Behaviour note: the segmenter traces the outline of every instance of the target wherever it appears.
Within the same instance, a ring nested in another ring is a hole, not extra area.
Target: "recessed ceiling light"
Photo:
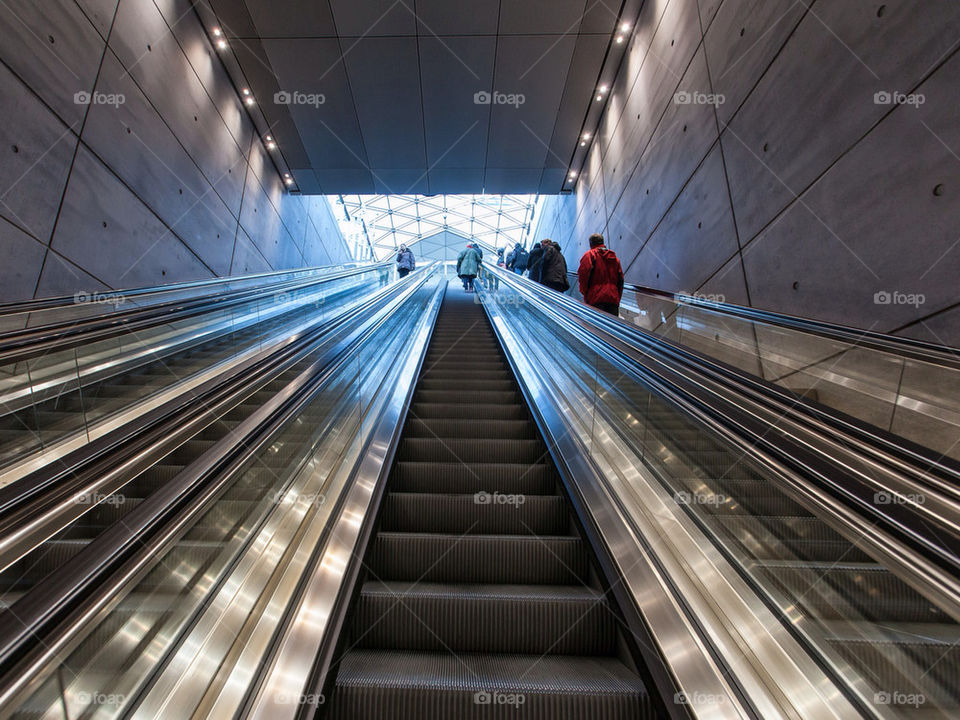
[[[577,173],[574,171],[570,171],[569,175],[571,179],[576,177]]]
[[[584,140],[589,140],[591,136],[590,133],[584,133],[582,137],[583,137]]]
[[[624,41],[624,37],[622,36],[617,36],[616,41],[617,44],[622,44]]]
[[[217,48],[222,50],[227,49],[228,45],[225,39],[221,38],[222,39],[217,40],[216,44]]]
[[[600,86],[599,87],[599,91],[601,94],[607,92],[608,88],[606,85],[602,85]]]
[[[294,181],[293,180],[293,179],[288,177],[288,178],[285,179],[285,183],[288,185],[292,185]]]
[[[245,103],[249,106],[251,106],[255,104],[255,100],[252,96],[248,96],[244,98]]]
[[[248,96],[252,93],[251,92],[248,88],[243,88],[242,93],[244,94],[242,95]]]
[[[218,37],[218,38],[222,36],[222,32],[220,28],[215,26],[212,30],[213,37]]]
[[[580,144],[581,148],[582,147],[586,146],[586,141],[582,141]]]
[[[621,25],[621,31],[625,33],[630,31],[630,24],[625,22]]]
[[[602,101],[603,98],[602,95],[597,95],[596,100],[597,101]]]

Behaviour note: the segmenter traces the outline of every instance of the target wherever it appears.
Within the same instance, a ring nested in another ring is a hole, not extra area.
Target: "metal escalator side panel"
[[[586,546],[576,530],[549,455],[515,386],[502,354],[481,308],[451,283],[438,320],[377,519],[377,532],[365,557],[366,578],[340,643],[342,650],[331,697],[317,710],[327,718],[487,717],[505,703],[532,718],[576,717],[653,718],[653,701],[645,682],[621,656],[612,602],[596,584]]]
[[[596,409],[608,399],[600,383],[600,361],[596,350],[576,342],[567,350],[562,329],[538,315],[539,308],[524,298],[509,297],[514,287],[501,285],[500,298],[485,305],[545,431],[569,472],[564,474],[572,492],[584,498],[582,506],[613,563],[632,603],[641,612],[680,690],[679,700],[691,703],[691,711],[722,717],[849,717],[859,715],[840,690],[804,652],[702,532],[682,511],[673,497],[646,468],[642,455],[635,455]],[[631,433],[642,432],[642,407],[618,406],[618,418]],[[616,372],[611,381],[634,382]]]
[[[134,530],[144,521],[155,525],[159,521],[155,515],[159,509],[172,518],[150,541],[150,547],[131,546],[134,554],[126,566],[112,575],[103,587],[98,587],[94,595],[78,601],[82,607],[71,610],[73,617],[104,617],[115,604],[110,588],[123,589],[127,582],[142,577],[153,556],[153,547],[166,547],[180,538],[187,527],[186,523],[217,497],[229,477],[225,476],[203,487],[200,493],[187,499],[185,487],[212,462],[222,464],[226,459],[209,455],[194,463],[190,473],[185,473],[133,512],[143,517],[128,518]],[[305,401],[328,380],[332,371],[349,360],[346,353],[352,345],[368,337],[390,316],[393,309],[423,284],[428,271],[384,291],[381,299],[373,301],[382,309],[372,316],[365,314],[354,323],[347,324],[339,330],[335,347],[325,347],[326,356],[312,360],[301,368],[302,379],[292,386],[302,397],[295,398],[292,405],[290,391],[282,394],[255,412],[246,422],[247,427],[258,433],[258,444],[269,439],[260,429],[261,416],[270,415],[268,429],[285,419],[271,416],[272,408],[289,405],[293,408]],[[83,623],[66,621],[57,631],[58,637],[20,663],[25,673],[4,675],[5,694],[21,696],[28,683],[35,686],[35,676],[45,671],[47,661],[56,645],[62,652],[76,646]],[[101,562],[104,552],[117,559],[114,537],[122,533],[125,543],[134,541],[132,528],[115,527],[98,539],[98,546],[86,552],[85,563]],[[174,507],[168,503],[171,492],[189,505],[189,510],[173,517]],[[83,578],[89,584],[90,574],[77,565],[64,574]],[[57,598],[56,580],[52,579],[42,597]],[[241,449],[234,462],[242,462],[249,453],[258,450],[259,444],[245,450]],[[234,444],[231,440],[223,447],[233,453]],[[316,371],[336,361],[319,376]],[[69,591],[76,596],[76,586]],[[6,653],[12,658],[13,648]]]

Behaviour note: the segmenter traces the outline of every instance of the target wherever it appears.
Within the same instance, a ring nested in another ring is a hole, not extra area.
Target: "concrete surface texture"
[[[950,0],[868,2],[813,0],[646,0],[609,100],[589,155],[573,194],[544,198],[534,237],[560,240],[571,267],[586,248],[590,232],[603,232],[622,259],[629,282],[666,289],[722,295],[731,302],[960,346],[960,201],[960,79],[960,4]]]
[[[9,0],[0,6],[0,94],[6,101],[0,125],[0,237],[5,261],[0,267],[0,302],[110,288],[122,288],[335,263],[348,259],[349,252],[325,198],[289,195],[188,0]]]

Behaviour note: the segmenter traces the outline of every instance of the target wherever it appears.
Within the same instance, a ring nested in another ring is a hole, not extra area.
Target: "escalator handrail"
[[[316,266],[291,270],[281,270],[243,275],[211,278],[163,285],[96,292],[97,297],[118,299],[153,294],[163,294],[197,288],[209,287],[231,283],[241,283],[279,277],[286,275],[292,279],[313,275],[329,267],[344,267],[357,266],[362,263],[344,263],[331,266]],[[37,299],[0,303],[0,316],[27,313],[76,305],[76,294]]]
[[[641,285],[625,284],[623,291],[665,299],[679,304],[703,308],[717,313],[746,319],[818,336],[863,348],[877,350],[953,369],[960,370],[960,350],[946,345],[873,331],[858,329],[850,326],[767,310],[753,308],[699,296],[695,293],[674,292]],[[573,286],[577,281],[577,272],[567,272]]]
[[[195,422],[203,422],[204,411],[215,398],[240,394],[253,382],[275,368],[288,365],[328,333],[336,329],[358,309],[351,306],[322,321],[322,333],[317,335],[308,329],[287,338],[278,346],[272,346],[203,384],[157,407],[150,408],[146,413],[102,438],[97,438],[57,463],[48,464],[0,490],[0,547],[5,547],[9,532],[20,533],[27,522],[33,527],[43,524],[45,515],[56,510],[61,499],[79,489],[94,496],[103,495],[98,484],[122,462],[107,459],[108,471],[98,474],[94,472],[102,465],[100,458],[118,448],[126,449],[129,442],[143,443],[142,434],[154,436],[154,444],[162,442],[163,431],[156,429],[157,424],[176,417],[178,430]],[[98,462],[91,477],[83,470],[93,462]]]
[[[805,397],[801,397],[780,386],[668,339],[645,331],[610,315],[595,310],[586,305],[567,296],[551,293],[551,298],[584,319],[638,348],[667,353],[733,386],[749,392],[756,398],[762,397],[807,418],[809,424],[847,435],[870,451],[878,461],[897,467],[898,471],[908,473],[919,482],[928,483],[931,476],[936,477],[936,490],[956,495],[960,501],[960,462],[943,454]],[[530,283],[535,289],[543,287],[535,283]]]
[[[363,559],[367,545],[375,530],[377,510],[385,492],[389,475],[420,374],[424,364],[445,290],[441,282],[421,320],[424,331],[419,354],[409,356],[407,366],[393,390],[395,399],[390,408],[382,410],[375,424],[377,428],[354,469],[343,502],[350,512],[340,514],[327,536],[348,545],[351,538],[355,538],[352,551],[343,569],[339,587],[322,629],[310,613],[310,633],[319,640],[308,649],[299,643],[287,644],[278,639],[272,658],[263,664],[264,671],[256,684],[256,692],[249,693],[245,716],[276,718],[279,693],[270,693],[269,686],[280,678],[285,688],[292,678],[282,668],[311,668],[305,675],[305,696],[325,697],[333,678],[331,671],[336,665],[336,650],[350,610],[350,602],[364,567]],[[312,559],[313,571],[305,573],[298,589],[300,608],[313,606],[329,582],[328,575],[315,572],[321,553]],[[282,629],[288,638],[297,632],[296,620],[297,608],[288,608]],[[349,501],[355,496],[367,499],[366,512],[359,512]],[[417,342],[417,331],[410,335]],[[321,550],[326,549],[325,544],[316,546]]]
[[[388,316],[428,279],[433,265],[424,267],[378,293],[342,323],[340,335],[327,350],[283,390],[235,428],[230,438],[215,444],[157,492],[135,508],[122,522],[112,526],[87,546],[63,572],[46,578],[8,609],[0,612],[0,617],[10,613],[17,620],[0,624],[0,706],[31,681],[23,671],[10,672],[24,662],[31,676],[48,660],[53,659],[62,639],[78,631],[78,622],[66,622],[66,618],[88,621],[89,608],[106,604],[110,593],[105,578],[127,579],[134,573],[131,562],[147,563],[172,534],[172,526],[179,528],[204,508],[208,500],[228,479],[225,468],[235,469],[252,458],[284,423],[293,417],[325,386],[337,368],[352,358],[353,349],[374,331]],[[38,648],[37,636],[45,639]]]
[[[95,316],[76,322],[70,322],[0,335],[0,363],[17,362],[58,349],[63,349],[102,340],[214,311],[232,307],[280,292],[287,292],[370,272],[381,266],[372,265],[271,286],[261,286],[195,299],[177,300],[109,315],[105,318]]]
[[[559,404],[550,395],[565,396],[564,389],[543,373],[537,360],[525,357],[524,340],[516,337],[510,321],[491,320],[538,426],[542,432],[588,538],[595,549],[612,591],[624,612],[626,627],[640,639],[655,684],[663,696],[675,698],[672,717],[701,717],[697,696],[704,698],[708,718],[797,717],[784,703],[784,688],[790,691],[787,702],[798,707],[798,694],[809,713],[821,702],[821,695],[803,696],[802,682],[816,684],[817,670],[791,652],[791,639],[775,621],[765,623],[755,604],[725,586],[736,573],[716,567],[696,534],[688,535],[685,525],[671,517],[669,505],[659,509],[655,488],[640,501],[667,528],[672,542],[686,542],[662,554],[663,544],[640,524],[611,486],[608,475],[592,456],[593,438],[583,438],[569,421],[570,409]],[[673,573],[692,566],[699,569],[691,575],[712,589],[696,597],[695,583],[679,581]],[[769,659],[772,646],[791,657],[790,663],[774,662],[768,671],[760,658]],[[824,711],[818,717],[836,717],[849,710],[843,698],[830,698],[835,715]],[[750,637],[749,651],[737,650],[737,635]],[[755,625],[731,622],[738,611],[747,615]],[[726,604],[732,591],[741,604],[733,608]],[[549,309],[549,315],[562,322],[562,314]],[[676,697],[694,698],[678,705]],[[546,310],[546,304],[536,299],[538,309]],[[487,307],[492,316],[501,311]]]
[[[798,486],[805,495],[829,498],[821,507],[846,523],[856,522],[865,538],[875,538],[871,545],[906,574],[931,589],[950,609],[951,615],[960,618],[960,554],[956,549],[960,541],[956,532],[960,519],[956,513],[942,521],[925,507],[894,503],[882,511],[867,496],[875,492],[845,460],[826,456],[817,452],[818,441],[812,428],[806,431],[810,439],[805,445],[782,434],[769,438],[770,425],[762,424],[732,391],[719,395],[706,385],[695,369],[685,368],[674,358],[660,358],[642,351],[598,328],[604,323],[594,323],[572,311],[571,304],[584,306],[567,298],[557,303],[558,293],[498,271],[504,280],[531,302],[599,353],[619,358],[658,391],[723,437],[739,440],[746,449],[766,448],[790,468]],[[937,537],[937,529],[947,531],[949,538]],[[889,549],[894,547],[902,548],[902,558]],[[855,448],[848,448],[851,458],[855,453]]]

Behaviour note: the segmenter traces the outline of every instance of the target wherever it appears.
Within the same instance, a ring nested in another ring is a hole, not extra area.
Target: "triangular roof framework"
[[[344,195],[330,198],[336,216],[342,221],[361,225],[377,259],[389,257],[401,243],[412,247],[421,241],[446,231],[458,234],[464,238],[479,241],[484,248],[511,247],[517,242],[525,243],[533,220],[536,195],[440,195],[434,196],[412,195]]]

